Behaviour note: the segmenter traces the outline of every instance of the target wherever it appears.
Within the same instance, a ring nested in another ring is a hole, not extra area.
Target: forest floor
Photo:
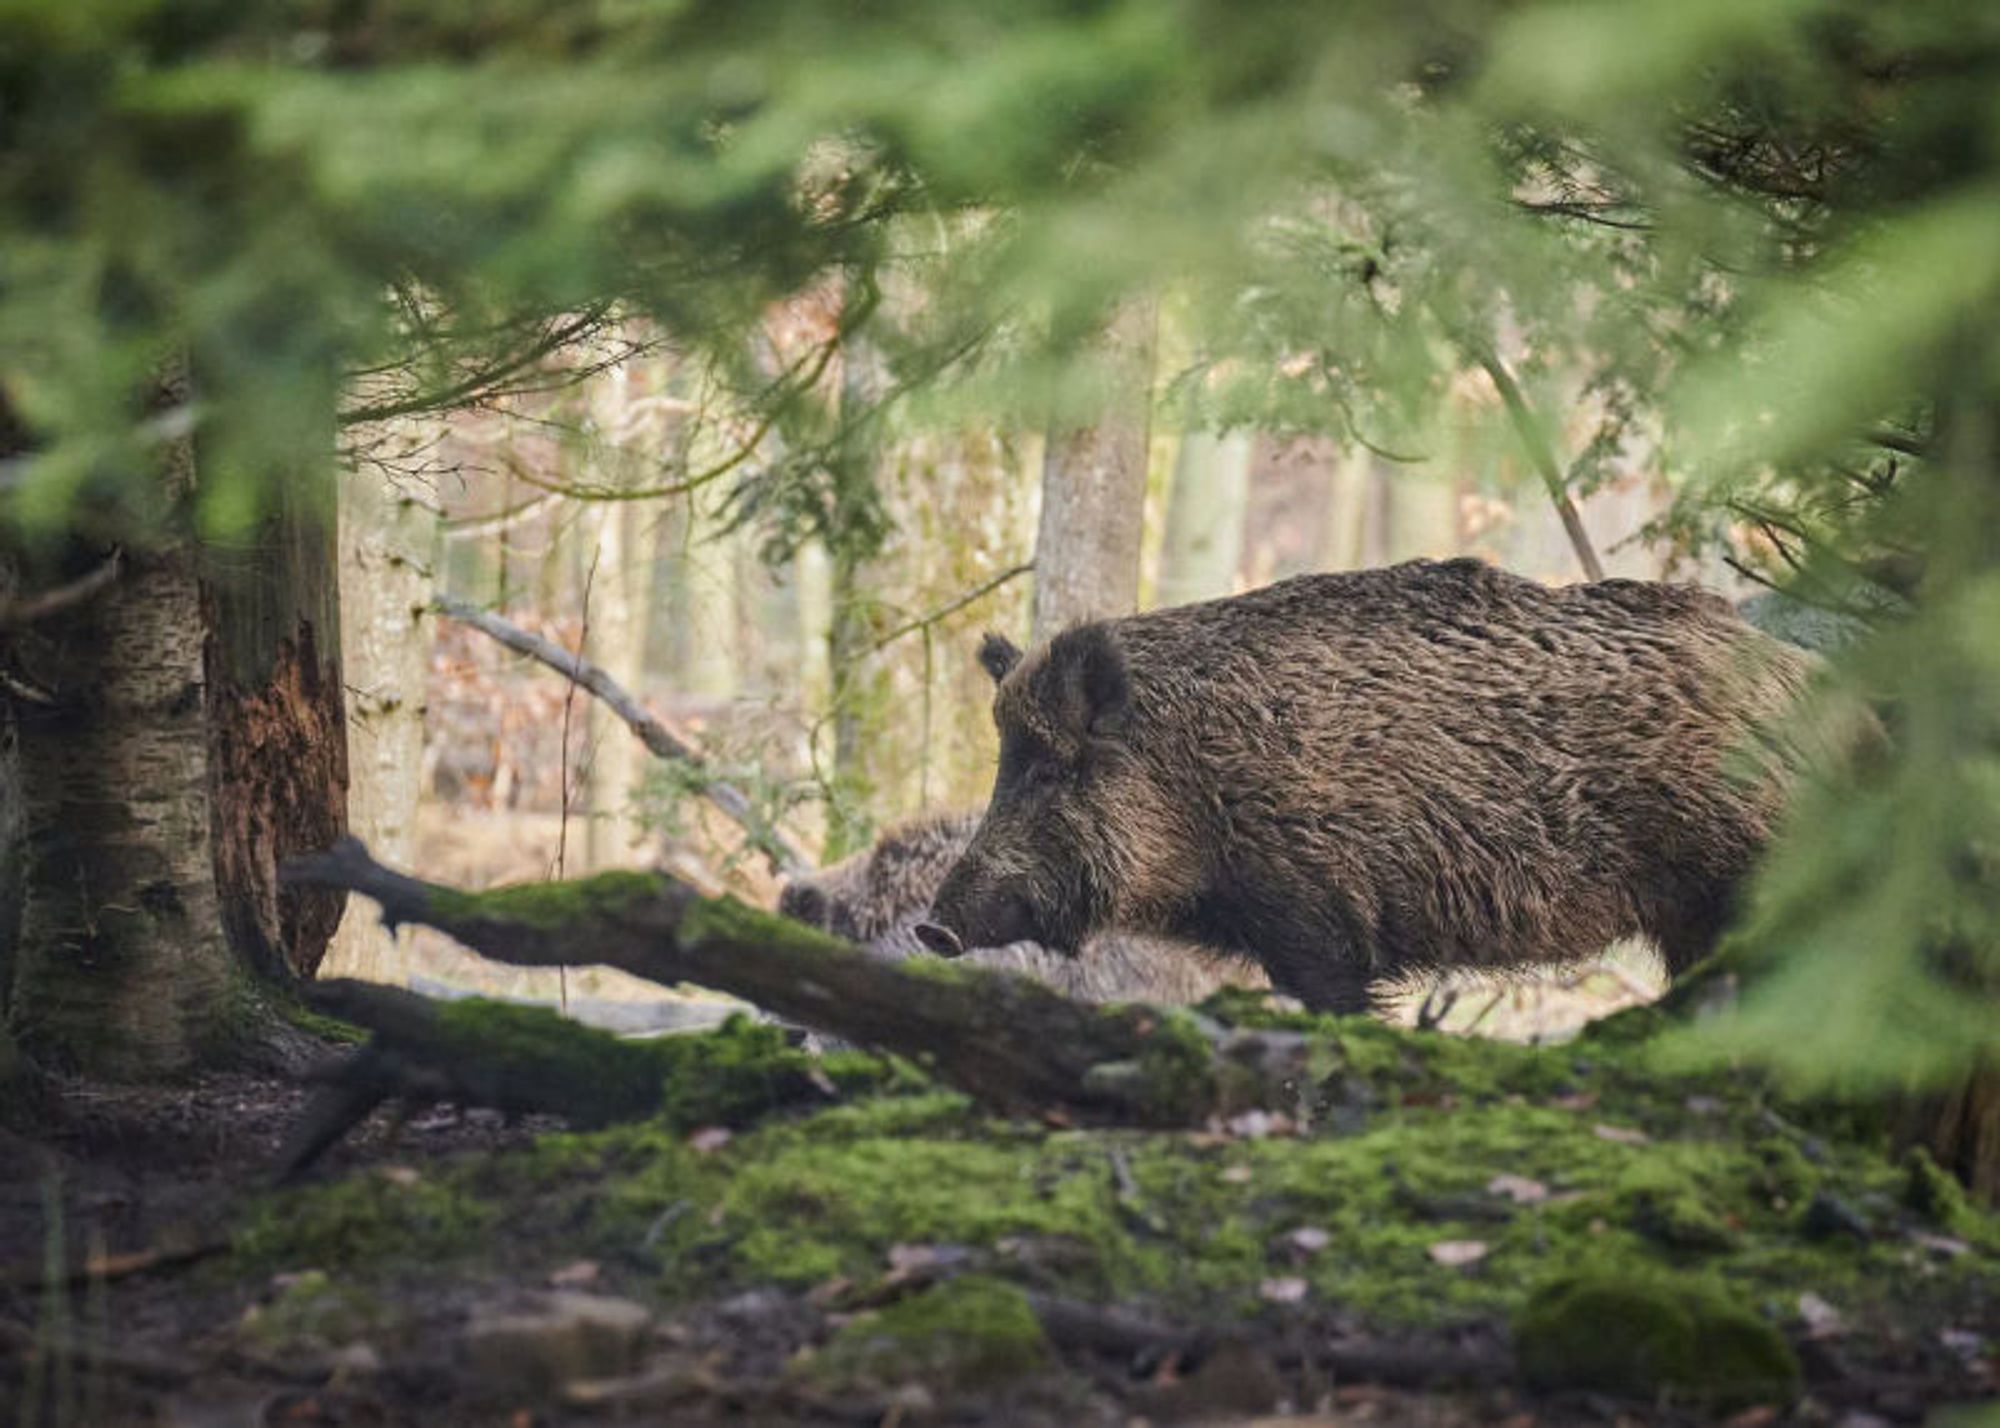
[[[1253,1423],[1285,1414],[1340,1424],[1886,1423],[1993,1400],[2000,1383],[2000,1218],[1971,1209],[1925,1159],[1896,1156],[1851,1111],[1791,1103],[1740,1070],[1692,1069],[1616,1034],[1542,1048],[1269,1012],[1239,999],[1211,1011],[1312,1035],[1318,1070],[1297,1104],[1187,1132],[1096,1131],[994,1119],[903,1065],[837,1083],[772,1027],[739,1023],[704,1036],[715,1074],[655,1122],[584,1134],[445,1109],[371,1118],[295,1189],[269,1190],[269,1168],[310,1093],[294,1084],[246,1075],[208,1076],[186,1087],[58,1088],[49,1100],[0,1108],[0,1425],[703,1422]],[[821,1089],[805,1109],[756,1093],[803,1077]]]

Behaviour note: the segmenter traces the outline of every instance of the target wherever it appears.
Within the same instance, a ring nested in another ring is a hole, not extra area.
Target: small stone
[[[1819,1295],[1809,1291],[1801,1294],[1798,1303],[1799,1313],[1806,1326],[1809,1337],[1816,1338],[1834,1337],[1846,1333],[1846,1326],[1840,1312]]]
[[[1827,1239],[1843,1235],[1865,1242],[1872,1238],[1872,1230],[1865,1218],[1854,1207],[1830,1192],[1820,1190],[1809,1204],[1801,1219],[1801,1230],[1809,1239]]]
[[[699,1129],[690,1134],[687,1140],[689,1148],[699,1154],[710,1154],[728,1145],[734,1134],[727,1127],[711,1126]]]
[[[1238,1164],[1226,1167],[1221,1173],[1221,1178],[1225,1183],[1234,1184],[1246,1184],[1252,1180],[1254,1173],[1251,1167],[1247,1165]]]
[[[525,1308],[513,1312],[477,1314],[460,1336],[460,1354],[468,1368],[496,1392],[548,1397],[570,1383],[625,1375],[635,1367],[652,1314],[645,1307],[628,1300],[562,1290],[538,1296]]]

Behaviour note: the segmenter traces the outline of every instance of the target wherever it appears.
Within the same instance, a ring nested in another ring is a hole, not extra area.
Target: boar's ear
[[[997,633],[989,631],[984,635],[979,648],[977,659],[996,684],[1003,680],[1022,659],[1022,651],[1005,637]]]
[[[1081,626],[1058,637],[1051,645],[1050,658],[1057,680],[1058,696],[1065,720],[1079,737],[1114,737],[1123,731],[1129,710],[1130,688],[1124,656],[1111,632],[1101,624]]]

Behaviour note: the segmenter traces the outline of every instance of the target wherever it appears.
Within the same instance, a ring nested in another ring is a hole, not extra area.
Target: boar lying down
[[[980,818],[975,812],[918,819],[887,831],[872,847],[827,868],[789,882],[780,897],[779,912],[898,959],[924,951],[916,933],[951,866],[964,854]],[[1224,985],[1264,985],[1264,977],[1254,963],[1144,934],[1108,932],[1089,939],[1079,955],[1054,952],[1028,941],[979,949],[970,955],[982,965],[1027,975],[1083,1001],[1198,1002]]]
[[[1674,973],[1710,950],[1777,815],[1798,759],[1768,731],[1805,687],[1811,657],[1757,634],[1718,597],[1687,588],[1617,580],[1554,590],[1463,560],[1294,579],[1242,596],[1079,626],[1026,655],[991,635],[979,655],[993,679],[1001,755],[991,802],[918,933],[937,952],[1029,941],[1063,952],[1110,928],[1165,936],[1254,957],[1276,987],[1319,1009],[1363,1011],[1377,985],[1445,968],[1491,970],[1585,959],[1626,935],[1651,938]]]

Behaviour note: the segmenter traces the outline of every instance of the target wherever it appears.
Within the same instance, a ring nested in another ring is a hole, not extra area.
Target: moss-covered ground
[[[1434,1334],[1482,1324],[1512,1343],[1522,1382],[1541,1390],[1584,1389],[1641,1402],[1720,1406],[1791,1401],[1831,1358],[1894,1361],[1902,1375],[1935,1371],[1939,1395],[1974,1394],[2000,1313],[2000,1219],[1973,1208],[1922,1155],[1899,1155],[1850,1113],[1788,1103],[1742,1067],[1668,1065],[1635,1021],[1547,1050],[1400,1030],[1372,1022],[1273,1015],[1240,998],[1209,1006],[1210,1015],[1307,1032],[1313,1072],[1288,1105],[1195,1132],[1092,1131],[993,1119],[909,1070],[838,1060],[830,1077],[769,1029],[741,1024],[674,1043],[664,1112],[643,1124],[543,1137],[530,1148],[430,1169],[412,1183],[367,1176],[269,1196],[217,1275],[244,1279],[316,1268],[357,1293],[384,1295],[414,1272],[434,1279],[487,1274],[501,1242],[513,1274],[537,1280],[581,1260],[615,1267],[619,1285],[665,1312],[762,1293],[864,1310],[795,1348],[825,1380],[894,1380],[900,1342],[911,1379],[1057,1374],[1018,1293],[1125,1307],[1212,1330],[1333,1314],[1374,1334]],[[962,1273],[961,1304],[933,1298]]]

